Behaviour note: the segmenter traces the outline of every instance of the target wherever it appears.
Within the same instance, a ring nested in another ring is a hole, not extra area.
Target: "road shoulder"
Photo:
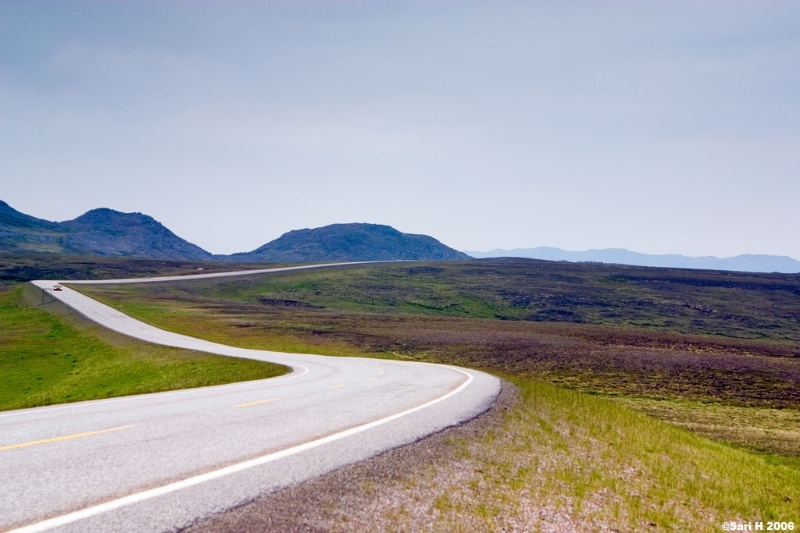
[[[441,474],[450,470],[457,476],[459,447],[458,442],[476,438],[498,425],[506,411],[518,400],[517,388],[503,380],[500,395],[487,411],[475,418],[457,426],[451,427],[411,444],[390,450],[366,461],[339,469],[314,479],[262,497],[230,510],[212,516],[180,531],[185,533],[254,532],[279,531],[289,533],[332,531],[385,531],[397,527],[392,510],[412,506],[419,501],[424,501],[430,496],[406,489],[404,480],[415,478],[415,473],[434,469]],[[410,513],[409,520],[401,529],[410,531],[430,529],[426,523],[416,523],[424,518],[418,513]]]

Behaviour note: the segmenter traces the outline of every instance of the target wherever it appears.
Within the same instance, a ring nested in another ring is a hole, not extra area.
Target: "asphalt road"
[[[52,293],[53,281],[35,281],[38,286],[87,317],[115,331],[155,343],[220,354],[270,361],[291,366],[294,372],[278,378],[219,386],[13,411],[0,413],[0,530],[20,532],[49,531],[172,531],[275,490],[370,457],[479,415],[491,405],[500,390],[499,380],[482,372],[439,365],[358,358],[338,358],[240,349],[168,332],[143,323],[68,288]]]

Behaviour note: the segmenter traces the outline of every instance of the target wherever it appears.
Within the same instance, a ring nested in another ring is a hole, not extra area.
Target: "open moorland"
[[[16,254],[0,253],[0,286],[39,279],[69,280],[88,279],[118,279],[134,277],[144,277],[194,274],[247,269],[266,268],[263,263],[243,263],[233,264],[220,262],[159,259],[133,259],[124,257],[72,256],[60,256],[45,253],[31,254]]]
[[[399,358],[457,364],[484,369],[506,377],[518,386],[519,397],[495,429],[479,437],[452,440],[451,457],[434,468],[421,467],[389,482],[365,480],[359,494],[361,511],[338,515],[326,528],[356,531],[352,524],[391,524],[398,530],[522,530],[671,529],[718,531],[722,520],[800,520],[800,276],[657,269],[611,265],[554,263],[518,259],[420,264],[387,264],[356,268],[185,283],[161,283],[144,286],[82,286],[78,289],[157,326],[219,342],[283,351]],[[373,504],[391,492],[390,504]]]

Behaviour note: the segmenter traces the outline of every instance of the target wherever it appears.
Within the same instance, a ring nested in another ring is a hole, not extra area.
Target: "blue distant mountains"
[[[52,222],[21,213],[0,199],[0,254],[49,253],[58,255],[135,257],[159,259],[181,259],[207,261],[296,262],[393,260],[462,260],[471,258],[518,257],[557,261],[608,263],[639,266],[759,272],[800,273],[800,261],[784,256],[746,254],[728,258],[641,254],[623,249],[605,249],[576,252],[550,247],[505,250],[499,249],[487,252],[459,252],[426,235],[406,234],[388,226],[362,223],[334,224],[320,228],[291,231],[253,251],[228,255],[215,255],[179,237],[150,216],[139,213],[123,213],[106,208],[94,209],[73,220],[62,222]]]
[[[487,252],[466,251],[468,255],[478,258],[503,257],[520,257],[556,261],[583,262],[594,262],[653,267],[684,268],[752,272],[800,273],[800,262],[788,256],[762,255],[745,254],[727,258],[720,258],[711,256],[701,257],[691,257],[677,254],[657,255],[644,254],[617,248],[582,251],[566,251],[551,247],[538,247],[534,248],[504,250],[498,249]]]

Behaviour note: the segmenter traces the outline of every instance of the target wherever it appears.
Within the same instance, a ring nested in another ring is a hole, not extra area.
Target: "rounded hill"
[[[342,261],[414,260],[457,260],[470,259],[468,255],[447,246],[430,236],[404,233],[386,225],[358,223],[328,225],[320,228],[293,230],[249,253],[235,254],[230,258],[239,261],[269,261],[292,262]]]

